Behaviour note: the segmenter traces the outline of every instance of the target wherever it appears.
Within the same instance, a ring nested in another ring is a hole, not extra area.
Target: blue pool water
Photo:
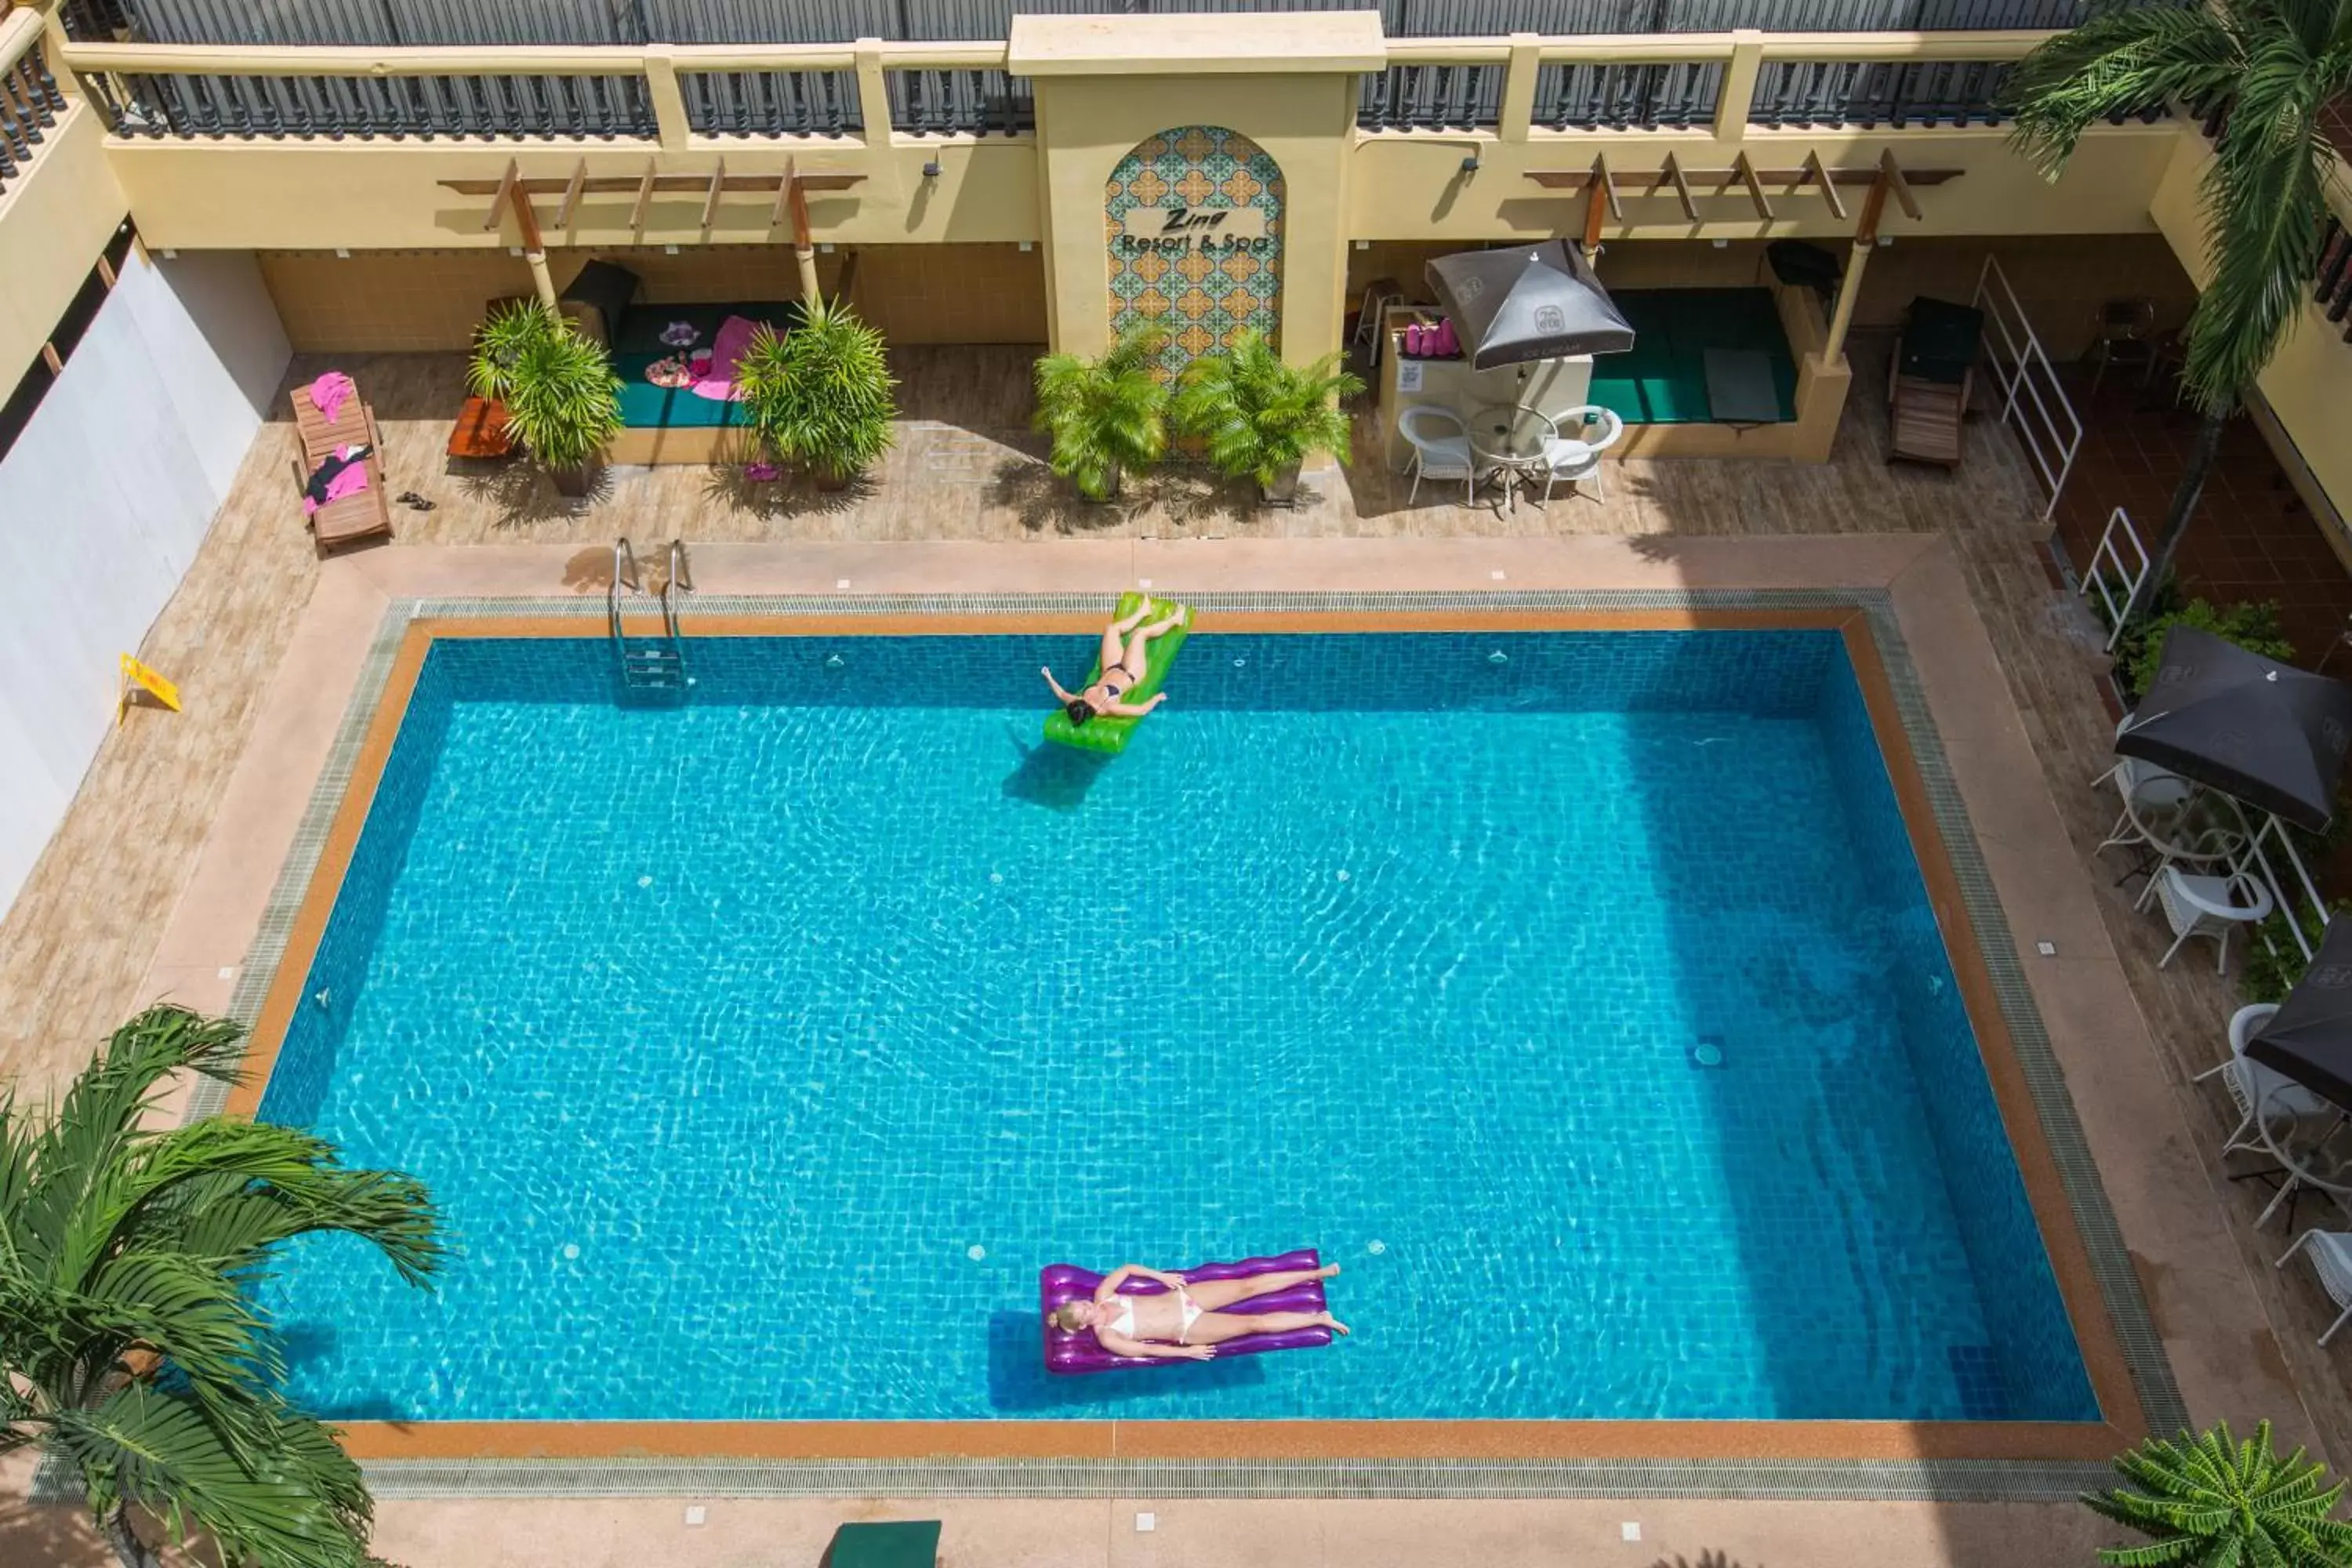
[[[601,639],[443,640],[430,655],[262,1110],[431,1184],[457,1249],[435,1294],[415,1292],[355,1242],[308,1244],[260,1290],[289,1332],[297,1396],[344,1418],[1737,1417],[2094,1419],[2096,1412],[1842,642],[1834,632],[1193,637],[1161,710],[1115,762],[1040,745],[1041,662],[1075,677],[1092,651],[1082,637],[717,639],[692,643],[693,702],[675,710],[621,707]],[[1034,1272],[1047,1261],[1171,1265],[1302,1247],[1344,1264],[1330,1300],[1357,1334],[1329,1350],[1065,1381],[1039,1369]]]

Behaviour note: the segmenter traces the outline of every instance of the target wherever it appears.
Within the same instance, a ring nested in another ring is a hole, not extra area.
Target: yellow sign
[[[127,652],[120,655],[120,666],[123,685],[118,700],[118,725],[126,718],[135,691],[145,690],[168,710],[178,712],[182,708],[176,686]]]
[[[1120,231],[1127,239],[1151,242],[1157,247],[1190,249],[1207,245],[1219,247],[1234,240],[1264,240],[1266,237],[1266,214],[1258,207],[1136,206],[1122,216]]]

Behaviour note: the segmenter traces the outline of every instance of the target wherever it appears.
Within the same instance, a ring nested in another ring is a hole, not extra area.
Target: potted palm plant
[[[588,494],[604,447],[622,426],[618,400],[622,384],[613,372],[608,351],[538,302],[518,302],[496,310],[478,332],[467,375],[472,392],[504,405],[508,430],[551,476],[559,493],[576,498]]]
[[[1050,354],[1037,361],[1035,426],[1053,437],[1050,465],[1055,473],[1072,480],[1082,495],[1097,501],[1116,498],[1125,472],[1147,469],[1166,449],[1168,391],[1154,368],[1170,338],[1165,326],[1153,321],[1132,329],[1102,355],[1090,361],[1070,353]]]
[[[2238,1444],[2225,1422],[2198,1436],[2149,1440],[2115,1459],[2115,1468],[2130,1486],[2084,1496],[2083,1501],[2096,1513],[2147,1538],[2147,1544],[2098,1550],[2098,1557],[2111,1568],[2157,1568],[2169,1564],[2264,1564],[2283,1568],[2334,1568],[2352,1560],[2352,1525],[2332,1516],[2346,1488],[2298,1448],[2284,1458],[2275,1450],[2270,1424],[2263,1420],[2249,1441]]]
[[[776,455],[807,465],[824,489],[839,489],[888,450],[894,441],[895,400],[883,339],[879,330],[860,321],[845,302],[817,300],[807,307],[799,324],[782,335],[762,325],[734,371],[751,427]]]
[[[2063,170],[2084,132],[2099,123],[2174,102],[2189,105],[2217,126],[2211,164],[2198,189],[2211,271],[2186,328],[2182,383],[2204,418],[2169,505],[2153,559],[2121,616],[2126,626],[2147,615],[2215,460],[2227,419],[2305,311],[2336,159],[2319,118],[2344,89],[2352,68],[2351,13],[2340,0],[2313,7],[2272,5],[2263,0],[2216,0],[2216,4],[2143,9],[2095,7],[2085,23],[2044,43],[2015,66],[2002,91],[2017,145],[2053,179]]]
[[[289,1403],[281,1390],[285,1353],[275,1328],[246,1289],[299,1237],[340,1233],[371,1245],[411,1284],[426,1284],[443,1258],[434,1207],[424,1187],[402,1173],[345,1167],[332,1146],[293,1127],[220,1118],[166,1127],[148,1113],[177,1074],[235,1081],[243,1052],[240,1026],[161,1004],[123,1025],[65,1096],[44,1108],[0,1100],[0,1455],[37,1448],[79,1479],[102,1531],[125,1568],[161,1568],[163,1559],[139,1533],[138,1519],[158,1521],[174,1546],[208,1537],[203,1559],[257,1568],[362,1568],[373,1506],[361,1472],[327,1426]]]
[[[1300,468],[1314,453],[1329,452],[1344,464],[1350,456],[1350,422],[1340,403],[1364,391],[1362,380],[1341,368],[1336,353],[1301,368],[1286,365],[1261,333],[1253,329],[1242,331],[1229,353],[1207,355],[1188,366],[1172,407],[1178,429],[1203,442],[1213,466],[1230,478],[1252,477],[1267,504],[1295,505]]]

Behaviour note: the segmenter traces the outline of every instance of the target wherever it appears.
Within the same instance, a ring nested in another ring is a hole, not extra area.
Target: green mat
[[[1627,423],[1661,424],[1714,422],[1707,393],[1705,357],[1708,348],[1762,352],[1769,361],[1780,421],[1795,419],[1796,369],[1769,289],[1759,288],[1727,289],[1665,289],[1612,291],[1611,297],[1635,331],[1635,347],[1626,353],[1596,355],[1589,395],[1591,402],[1619,414]]]
[[[1057,709],[1045,720],[1045,736],[1050,742],[1106,754],[1119,754],[1141,719],[1114,715],[1095,717],[1082,726],[1072,723],[1066,712]],[[1180,609],[1184,611],[1185,622],[1148,643],[1146,675],[1121,700],[1139,705],[1149,700],[1160,689],[1191,627],[1191,610],[1178,603],[1154,599],[1154,621]],[[1122,622],[1144,605],[1146,595],[1130,591],[1119,596],[1112,619]],[[1102,668],[1098,652],[1081,690],[1101,679]]]
[[[741,301],[730,303],[636,305],[624,313],[613,341],[614,368],[624,385],[619,399],[623,426],[633,428],[728,427],[744,424],[740,404],[698,396],[686,387],[661,387],[646,381],[645,373],[653,363],[680,352],[662,342],[660,333],[674,322],[683,321],[697,329],[697,346],[707,351],[728,315],[740,315],[786,332],[800,318],[797,301]]]
[[[941,1527],[940,1521],[850,1523],[839,1525],[823,1557],[824,1568],[935,1568]]]

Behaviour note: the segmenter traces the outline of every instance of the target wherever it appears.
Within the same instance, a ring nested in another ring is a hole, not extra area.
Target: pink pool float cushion
[[[698,355],[688,364],[696,378],[689,389],[694,395],[715,401],[740,401],[742,395],[734,379],[740,361],[751,346],[760,323],[731,314],[725,319],[716,335],[707,360]]]
[[[1076,1374],[1120,1368],[1159,1367],[1189,1364],[1180,1358],[1117,1357],[1104,1349],[1090,1329],[1066,1332],[1050,1317],[1065,1303],[1092,1299],[1104,1276],[1071,1265],[1055,1264],[1040,1270],[1040,1309],[1046,1368],[1056,1374]],[[1180,1271],[1187,1281],[1234,1279],[1320,1267],[1318,1252],[1309,1247],[1273,1257],[1203,1265]],[[1216,1358],[1327,1345],[1333,1338],[1332,1330],[1321,1326],[1286,1332],[1245,1335],[1216,1345]],[[1290,1310],[1318,1312],[1327,1310],[1323,1284],[1318,1279],[1278,1292],[1244,1300],[1219,1310],[1244,1315]],[[1134,1277],[1121,1285],[1120,1295],[1164,1295],[1166,1288],[1152,1280]]]

